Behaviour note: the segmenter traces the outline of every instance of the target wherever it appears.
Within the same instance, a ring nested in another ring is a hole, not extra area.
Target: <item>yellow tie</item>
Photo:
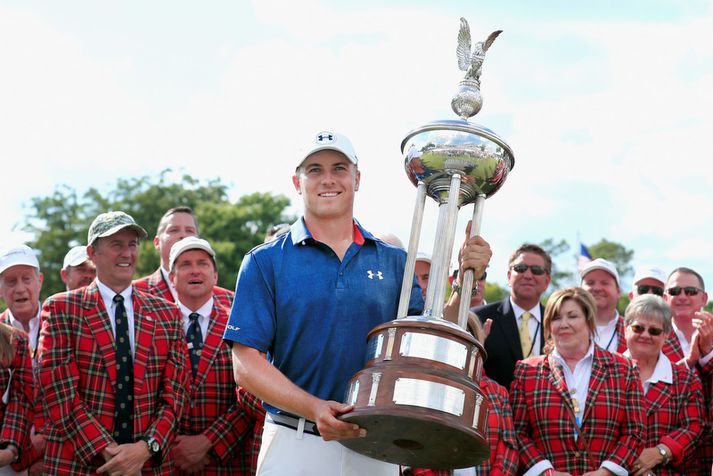
[[[531,316],[530,312],[524,312],[521,317],[522,321],[519,330],[519,335],[523,358],[529,357],[532,349],[532,338],[531,340],[528,324],[528,322]]]

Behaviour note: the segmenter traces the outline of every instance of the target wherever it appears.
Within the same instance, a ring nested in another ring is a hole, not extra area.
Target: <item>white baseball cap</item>
[[[653,279],[659,281],[663,286],[667,281],[667,277],[664,273],[659,267],[650,266],[637,267],[633,280],[633,284],[636,285],[640,281],[644,279]]]
[[[0,252],[0,273],[11,267],[18,265],[25,265],[33,267],[39,270],[40,268],[38,259],[34,250],[25,244],[19,246],[7,249]]]
[[[359,164],[358,163],[357,155],[351,142],[345,135],[330,131],[321,131],[312,137],[309,143],[301,149],[301,158],[295,168],[299,168],[306,159],[311,155],[322,150],[334,150],[340,152],[346,156],[349,161],[355,165]]]
[[[581,277],[584,281],[584,277],[590,272],[596,270],[603,270],[607,272],[612,275],[615,279],[617,286],[620,287],[620,281],[618,273],[614,264],[609,261],[602,258],[598,258],[591,261],[586,264],[581,271]]]
[[[62,270],[66,270],[70,266],[77,266],[83,263],[89,259],[86,250],[86,245],[80,245],[72,248],[68,251],[64,258]]]
[[[183,252],[194,249],[202,250],[209,254],[214,261],[215,259],[215,253],[208,241],[194,236],[190,236],[180,240],[173,244],[170,251],[169,258],[169,270],[172,270],[176,260]]]
[[[416,261],[422,261],[426,262],[430,264],[432,260],[432,259],[431,255],[425,252],[418,252],[416,257]]]

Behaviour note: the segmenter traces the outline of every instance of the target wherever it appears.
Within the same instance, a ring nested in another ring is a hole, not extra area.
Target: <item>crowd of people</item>
[[[361,177],[356,152],[346,136],[325,130],[311,138],[296,160],[293,183],[304,204],[303,216],[290,226],[275,226],[267,240],[244,256],[234,292],[217,286],[216,254],[208,241],[201,239],[197,219],[189,207],[170,208],[160,219],[153,242],[162,260],[150,276],[134,279],[140,241],[149,234],[126,213],[114,210],[98,215],[88,229],[87,244],[69,249],[60,274],[68,289],[40,303],[42,275],[37,252],[24,244],[0,252],[0,294],[7,306],[0,318],[0,474],[211,475],[424,475],[444,473],[426,468],[410,468],[371,459],[340,444],[337,440],[366,437],[368,429],[339,419],[354,408],[343,402],[348,380],[363,367],[369,330],[396,317],[406,260],[406,251],[369,233],[352,215]],[[468,328],[488,352],[479,386],[487,397],[489,458],[477,467],[455,469],[457,475],[713,475],[713,438],[711,400],[713,381],[713,315],[702,310],[708,299],[701,274],[683,266],[666,275],[655,266],[636,271],[628,309],[620,316],[615,307],[622,288],[615,266],[600,258],[581,269],[581,286],[555,290],[543,306],[552,268],[550,256],[538,245],[524,244],[509,257],[507,279],[512,294],[500,302],[484,303],[483,290],[492,253],[485,239],[467,236],[459,250],[458,271],[452,278],[452,292],[440,318],[456,321],[461,298],[470,300],[472,312]],[[430,256],[418,254],[408,315],[421,314],[429,280]],[[461,296],[464,270],[473,270],[477,285],[469,297]]]

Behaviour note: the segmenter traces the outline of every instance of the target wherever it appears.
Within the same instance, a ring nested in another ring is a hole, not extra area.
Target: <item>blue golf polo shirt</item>
[[[325,400],[343,401],[349,379],[365,364],[366,339],[370,330],[380,324],[395,319],[406,260],[405,251],[376,239],[355,221],[355,238],[341,261],[331,248],[313,239],[301,218],[292,225],[290,231],[269,243],[257,246],[244,257],[237,279],[235,299],[224,335],[225,340],[238,343],[267,353],[269,360],[294,383],[309,393]],[[409,315],[419,314],[424,307],[421,292],[415,279],[409,306]],[[281,411],[265,404],[266,411]]]

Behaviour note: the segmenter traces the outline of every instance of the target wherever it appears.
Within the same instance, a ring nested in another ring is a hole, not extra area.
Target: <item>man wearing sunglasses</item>
[[[592,294],[596,302],[597,308],[596,322],[597,328],[597,334],[594,342],[606,351],[622,353],[626,351],[626,346],[624,322],[617,310],[617,303],[621,293],[619,276],[614,264],[607,260],[598,258],[586,264],[581,273],[582,281],[580,286]]]
[[[674,270],[668,277],[664,298],[673,310],[673,330],[665,343],[662,351],[671,360],[675,362],[683,360],[691,369],[695,369],[700,376],[704,389],[704,407],[707,412],[708,425],[703,435],[695,456],[701,463],[702,471],[711,471],[713,463],[713,429],[711,425],[713,418],[712,400],[713,374],[713,315],[702,310],[709,298],[705,290],[703,279],[700,274],[689,268],[681,267]]]
[[[634,276],[632,289],[629,293],[629,297],[630,301],[641,295],[652,294],[663,297],[665,285],[667,278],[663,271],[657,267],[647,267],[638,267]]]
[[[488,319],[492,320],[491,331],[484,344],[488,357],[484,365],[486,375],[508,389],[512,381],[516,362],[525,358],[541,354],[544,342],[542,325],[543,307],[540,303],[540,298],[550,283],[551,259],[545,250],[537,245],[527,243],[522,245],[510,255],[507,277],[512,292],[509,298],[474,309],[484,325]]]

